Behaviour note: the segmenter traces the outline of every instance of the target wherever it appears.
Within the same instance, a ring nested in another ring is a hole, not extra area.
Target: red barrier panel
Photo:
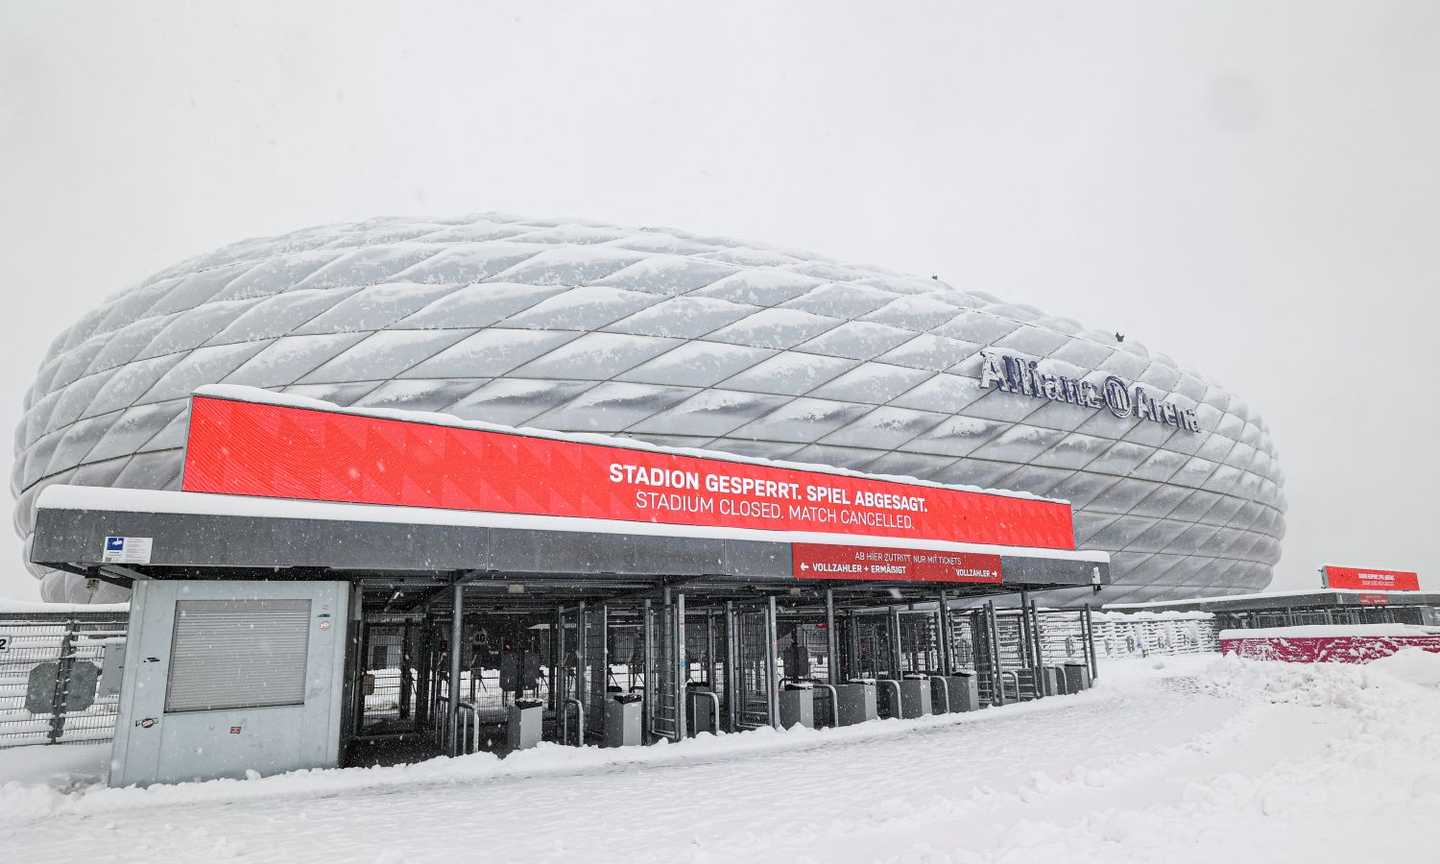
[[[1415,647],[1433,653],[1440,653],[1440,635],[1432,636],[1275,637],[1220,639],[1221,654],[1231,654],[1250,659],[1308,663],[1324,662],[1363,663],[1389,656],[1404,648]]]
[[[193,398],[182,489],[197,492],[691,525],[901,537],[1066,550],[1075,548],[1070,506],[1066,503],[841,474],[544,437],[511,432],[198,395]]]

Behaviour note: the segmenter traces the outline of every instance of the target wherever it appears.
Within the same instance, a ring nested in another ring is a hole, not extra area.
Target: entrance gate
[[[361,664],[360,701],[357,727],[360,736],[381,736],[409,734],[417,731],[416,671],[414,666],[415,640],[419,626],[407,619],[383,619],[362,621],[357,649]]]
[[[778,720],[778,703],[775,698],[778,682],[778,662],[773,649],[775,642],[775,618],[774,603],[772,599],[767,606],[748,605],[730,608],[731,619],[734,623],[734,671],[731,688],[735,696],[730,706],[731,723],[734,729],[753,729],[776,724]]]

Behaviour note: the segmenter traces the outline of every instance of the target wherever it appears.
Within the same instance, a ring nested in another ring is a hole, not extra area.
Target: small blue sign
[[[109,552],[119,552],[124,550],[125,538],[118,536],[107,536],[105,539],[105,550]]]

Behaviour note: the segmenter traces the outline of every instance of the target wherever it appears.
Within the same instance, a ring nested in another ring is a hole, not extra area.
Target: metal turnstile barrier
[[[677,742],[683,735],[683,705],[678,697],[679,689],[684,684],[680,679],[680,661],[677,640],[677,620],[682,620],[675,605],[646,603],[645,615],[646,619],[647,665],[645,679],[645,705],[649,741],[663,737]]]
[[[361,683],[363,691],[358,729],[361,736],[378,736],[409,733],[417,730],[416,691],[416,670],[414,666],[414,644],[417,627],[409,622],[375,623],[362,621],[359,650],[364,662]]]
[[[771,701],[777,682],[772,676],[776,665],[771,648],[769,617],[765,609],[745,608],[736,610],[733,615],[736,633],[736,675],[732,677],[735,694],[735,725],[737,729],[753,729],[776,723],[771,710]]]
[[[590,606],[585,609],[585,650],[584,655],[587,667],[586,674],[587,679],[583,703],[586,715],[582,730],[590,739],[603,740],[607,697],[611,683],[610,660],[609,617],[606,605]]]

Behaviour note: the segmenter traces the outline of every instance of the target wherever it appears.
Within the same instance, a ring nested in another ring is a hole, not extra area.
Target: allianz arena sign
[[[1047,373],[1040,370],[1036,361],[998,352],[981,351],[981,389],[996,388],[1003,392],[1022,395],[1096,409],[1106,408],[1118,418],[1134,417],[1197,433],[1201,431],[1194,409],[1182,409],[1172,402],[1156,400],[1139,384],[1129,385],[1118,376],[1107,376],[1098,387],[1092,381]]]

